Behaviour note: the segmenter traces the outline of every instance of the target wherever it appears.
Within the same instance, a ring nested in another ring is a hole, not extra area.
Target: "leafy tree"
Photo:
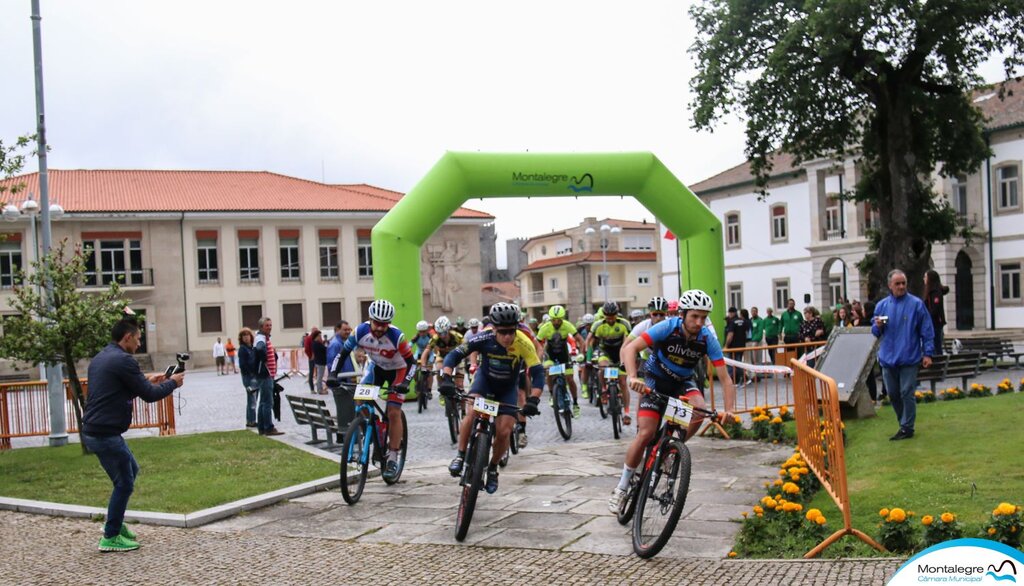
[[[8,194],[15,195],[25,188],[24,182],[15,182],[5,181],[20,173],[23,169],[26,156],[24,152],[35,138],[34,136],[20,136],[11,144],[6,145],[0,139],[0,180],[0,199],[5,203]]]
[[[76,421],[81,429],[84,398],[76,365],[77,361],[95,356],[110,340],[110,331],[114,323],[123,316],[129,301],[122,293],[118,284],[114,282],[105,290],[85,291],[78,288],[84,281],[87,257],[92,251],[82,251],[79,246],[69,255],[65,238],[39,260],[31,263],[32,271],[19,271],[18,285],[14,289],[14,295],[8,302],[17,314],[4,320],[4,334],[0,339],[0,357],[36,364],[45,363],[63,363],[72,391]],[[52,284],[52,303],[47,302],[45,291],[47,280]]]
[[[976,171],[989,153],[983,130],[983,116],[972,102],[970,92],[982,82],[976,70],[990,56],[1000,52],[1008,79],[1024,62],[1024,0],[704,0],[689,11],[696,23],[697,37],[691,51],[698,61],[698,74],[690,81],[694,94],[694,127],[709,130],[724,116],[734,112],[746,117],[746,154],[763,195],[771,169],[771,154],[779,149],[795,156],[796,163],[820,157],[843,158],[858,157],[862,176],[851,199],[870,202],[879,212],[881,226],[870,242],[872,252],[860,268],[868,273],[871,294],[885,292],[885,273],[895,266],[903,269],[914,284],[921,283],[930,258],[932,242],[949,240],[959,231],[951,208],[934,193],[929,179],[936,168],[945,177]]]

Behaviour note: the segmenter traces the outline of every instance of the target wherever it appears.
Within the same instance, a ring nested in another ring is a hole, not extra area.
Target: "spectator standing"
[[[334,328],[334,335],[329,344],[326,351],[326,361],[324,365],[333,363],[335,357],[340,353],[342,345],[352,335],[352,329],[348,321],[342,320],[337,323]],[[346,359],[339,372],[341,373],[356,372],[351,356]]]
[[[872,333],[881,340],[878,351],[878,360],[881,365],[883,379],[901,428],[890,440],[900,440],[912,438],[915,430],[916,410],[915,390],[919,365],[926,368],[931,367],[935,336],[930,315],[923,301],[907,291],[907,277],[900,269],[889,272],[888,283],[891,294],[879,302],[875,307]]]
[[[314,370],[312,345],[315,335],[318,331],[315,325],[310,332],[303,335],[301,342],[301,346],[306,357],[308,366],[307,381],[310,391],[315,393],[314,382]],[[292,369],[298,369],[298,365],[292,365]]]
[[[773,308],[769,307],[766,310],[766,316],[763,320],[764,341],[767,346],[776,346],[779,342],[779,337],[781,333],[781,320],[775,316]],[[774,364],[775,360],[775,348],[769,348],[768,352],[769,362]]]
[[[233,374],[238,374],[236,353],[237,349],[233,343],[231,338],[228,338],[225,344],[225,349],[227,365],[231,368]],[[225,371],[226,373],[227,368],[226,366]]]
[[[805,343],[820,342],[826,339],[824,322],[821,317],[820,311],[815,306],[807,306],[803,313],[803,319],[800,329],[800,341]],[[812,359],[808,361],[808,365],[813,368],[815,361]],[[806,347],[807,352],[813,351],[815,348]]]
[[[243,386],[246,392],[246,428],[257,427],[257,417],[256,411],[259,389],[255,381],[255,356],[253,347],[254,337],[251,329],[243,327],[238,334],[239,341],[238,360]]]
[[[277,430],[273,423],[273,406],[274,382],[277,372],[277,354],[271,341],[272,321],[269,317],[261,317],[258,323],[258,331],[254,339],[254,380],[258,390],[257,427],[260,434],[269,436],[282,435],[281,431]]]
[[[745,348],[748,332],[748,323],[742,316],[737,314],[737,309],[731,306],[728,310],[726,324],[726,349]],[[741,369],[730,366],[730,373],[735,383],[743,382],[742,380],[736,381],[737,378],[742,379],[744,375]],[[729,351],[729,357],[733,360],[742,362],[744,351]]]
[[[218,376],[221,375],[226,374],[225,361],[225,347],[220,338],[218,337],[213,347],[213,355],[217,369]]]
[[[943,286],[938,271],[930,270],[925,273],[925,290],[926,294],[925,301],[926,307],[931,319],[934,332],[934,349],[935,355],[943,354],[944,327],[946,323],[943,297],[949,292],[949,286]]]
[[[800,327],[803,321],[803,317],[795,308],[795,300],[790,298],[787,302],[787,308],[780,317],[782,327],[783,341],[786,344],[794,344],[799,342],[800,338]]]
[[[750,316],[751,334],[747,345],[755,347],[763,345],[764,333],[764,322],[763,318],[759,316],[758,308],[753,306],[750,310]],[[764,354],[762,350],[750,351],[752,364],[758,365],[763,364],[763,360]]]
[[[161,400],[183,384],[184,373],[176,373],[168,379],[162,374],[144,375],[133,355],[141,345],[141,332],[134,318],[125,318],[116,323],[111,330],[111,342],[91,360],[88,370],[89,391],[82,419],[81,439],[88,449],[97,456],[101,465],[114,485],[109,501],[103,535],[97,548],[104,552],[121,552],[139,549],[138,537],[124,523],[124,516],[140,468],[122,435],[131,425],[133,411],[133,399],[137,397],[151,403]]]
[[[315,389],[317,394],[325,395],[329,393],[324,387],[324,383],[327,361],[327,347],[324,342],[323,336],[319,330],[315,328],[311,336],[313,339],[312,344],[313,358],[310,364],[310,369],[315,371],[314,382],[315,380]]]
[[[846,306],[842,306],[837,310],[832,327],[850,327],[852,324],[852,317],[850,313],[850,309]]]

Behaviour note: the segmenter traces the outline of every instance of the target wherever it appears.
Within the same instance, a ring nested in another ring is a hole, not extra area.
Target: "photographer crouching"
[[[99,542],[99,550],[103,552],[131,551],[139,548],[136,536],[123,522],[129,499],[132,493],[139,466],[122,436],[132,423],[133,399],[137,397],[151,403],[163,399],[183,384],[184,372],[178,372],[168,377],[164,374],[146,376],[132,355],[139,347],[142,338],[139,326],[133,318],[123,318],[114,325],[111,332],[111,342],[93,358],[88,369],[88,393],[83,418],[82,441],[91,452],[97,455],[101,465],[113,483],[113,490],[109,501],[103,538]]]

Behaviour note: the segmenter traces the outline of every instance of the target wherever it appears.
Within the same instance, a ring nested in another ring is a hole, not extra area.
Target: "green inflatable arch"
[[[683,289],[698,288],[708,292],[714,300],[713,322],[720,325],[724,319],[724,253],[721,223],[701,201],[650,152],[557,154],[449,152],[374,227],[371,234],[375,291],[376,297],[390,300],[396,307],[396,325],[408,333],[423,314],[420,256],[421,245],[466,201],[473,198],[514,197],[629,195],[637,199],[676,236],[679,250],[681,284]],[[545,214],[543,203],[531,207],[538,214]]]

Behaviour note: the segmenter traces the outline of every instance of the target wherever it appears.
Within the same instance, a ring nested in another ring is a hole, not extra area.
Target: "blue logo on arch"
[[[570,183],[568,184],[568,188],[576,193],[586,192],[588,193],[592,192],[594,180],[592,175],[590,173],[586,173],[579,177],[573,176]]]
[[[1008,581],[1016,584],[1016,577],[1017,572],[1015,564],[1011,560],[1006,559],[996,568],[994,564],[988,564],[988,572],[984,575],[989,576],[998,581]],[[1003,573],[1005,566],[1009,566],[1008,573]]]

